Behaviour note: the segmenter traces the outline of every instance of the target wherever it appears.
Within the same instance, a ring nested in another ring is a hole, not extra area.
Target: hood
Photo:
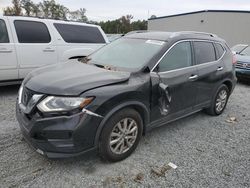
[[[237,61],[245,62],[246,63],[250,63],[250,56],[241,55],[237,54],[236,57]]]
[[[54,95],[70,95],[74,96],[79,95],[84,92],[90,89],[121,82],[128,80],[130,76],[129,72],[112,71],[96,67],[97,66],[82,63],[75,61],[69,61],[69,62],[58,64],[37,69],[29,74],[25,79],[23,83],[28,88],[36,92]]]

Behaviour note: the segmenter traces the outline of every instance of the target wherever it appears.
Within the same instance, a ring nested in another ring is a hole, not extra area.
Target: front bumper
[[[76,156],[96,149],[94,142],[96,134],[97,129],[103,117],[99,117],[92,115],[94,114],[90,115],[85,112],[82,112],[69,116],[41,117],[38,113],[34,114],[31,119],[25,114],[23,113],[18,104],[17,103],[16,110],[16,114],[20,127],[22,133],[27,142],[39,153],[48,157],[49,158],[59,158]]]
[[[250,70],[248,69],[242,69],[236,68],[235,72],[236,70],[236,74],[237,78],[248,80],[250,80]]]

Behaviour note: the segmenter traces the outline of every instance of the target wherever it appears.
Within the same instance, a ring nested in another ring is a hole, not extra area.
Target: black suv
[[[89,56],[80,61],[74,61],[46,67],[35,70],[26,77],[20,89],[17,101],[17,117],[23,134],[27,141],[31,143],[38,152],[51,158],[75,156],[96,149],[103,158],[110,161],[118,161],[127,157],[135,150],[142,135],[153,128],[157,127],[204,109],[211,115],[218,115],[222,113],[233,90],[236,82],[233,61],[233,56],[225,41],[212,34],[192,32],[144,32],[127,35],[111,43]]]

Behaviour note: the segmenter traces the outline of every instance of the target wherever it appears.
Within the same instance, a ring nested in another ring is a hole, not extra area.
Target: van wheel
[[[103,129],[100,137],[99,146],[99,153],[102,158],[107,161],[114,162],[122,160],[128,157],[136,148],[142,135],[143,122],[139,113],[135,110],[130,108],[125,109],[121,110],[114,114],[106,123]]]
[[[229,96],[229,90],[227,86],[223,84],[218,88],[218,89],[214,98],[212,104],[209,108],[206,109],[207,114],[212,115],[214,116],[219,115],[223,112],[227,104],[227,103]]]

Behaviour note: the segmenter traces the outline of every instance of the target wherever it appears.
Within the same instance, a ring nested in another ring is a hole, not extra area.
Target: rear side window
[[[9,43],[9,39],[7,30],[6,26],[5,21],[0,19],[0,43]]]
[[[225,49],[223,48],[221,44],[217,43],[214,44],[216,49],[217,59],[220,59],[224,53]]]
[[[105,41],[100,31],[97,27],[84,26],[80,25],[76,25],[64,24],[54,23],[54,25],[57,30],[60,34],[66,43],[105,43]]]
[[[43,23],[42,22],[28,21],[20,20],[16,20],[14,23],[18,39],[19,43],[48,43],[51,41],[51,37],[48,30],[47,26]]]
[[[177,44],[163,57],[158,66],[158,70],[159,72],[163,72],[173,70],[187,67],[192,65],[192,58],[191,47],[190,42],[182,42]]]
[[[200,42],[196,41],[198,42],[194,42],[194,47],[196,62],[196,64],[201,64],[214,61],[216,60],[215,50],[213,44],[214,43],[208,42]]]

